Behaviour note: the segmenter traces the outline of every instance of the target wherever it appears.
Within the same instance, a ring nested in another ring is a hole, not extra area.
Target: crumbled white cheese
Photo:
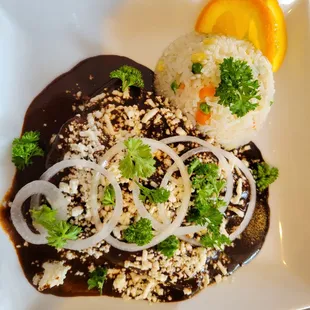
[[[158,108],[155,108],[147,112],[144,116],[141,121],[142,123],[146,123],[151,119],[157,114],[159,110]]]
[[[179,127],[176,129],[176,133],[181,136],[186,136],[187,134],[185,130],[183,128]]]
[[[235,207],[231,207],[231,205],[228,209],[228,210],[233,212],[237,215],[242,218],[244,217],[244,212],[241,210]]]
[[[217,263],[217,264],[223,275],[227,275],[227,268],[224,266],[223,265],[219,260]]]
[[[125,273],[120,273],[115,279],[113,283],[113,285],[114,289],[120,292],[121,292],[125,289],[127,284],[126,277]]]
[[[84,209],[83,208],[82,206],[78,206],[73,208],[72,207],[71,214],[73,217],[76,217],[82,214]]]
[[[52,262],[45,262],[42,266],[44,269],[43,276],[40,277],[40,280],[38,280],[39,275],[37,275],[33,278],[33,282],[38,283],[34,285],[38,285],[38,289],[41,291],[48,288],[53,288],[51,287],[62,285],[64,282],[64,280],[68,271],[71,267],[69,266],[64,266],[64,262],[62,261],[54,261]]]
[[[235,196],[231,199],[231,203],[236,204],[240,204],[240,200],[242,197],[242,192],[243,194],[242,188],[243,182],[242,178],[239,178],[237,182],[236,196]]]
[[[184,295],[190,295],[192,293],[192,289],[190,288],[184,288],[183,291]]]

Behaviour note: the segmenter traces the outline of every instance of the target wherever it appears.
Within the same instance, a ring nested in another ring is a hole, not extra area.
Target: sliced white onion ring
[[[187,213],[190,198],[191,188],[189,177],[187,170],[181,158],[177,155],[175,151],[165,144],[161,142],[146,138],[142,138],[143,143],[147,144],[153,149],[158,149],[164,152],[169,155],[178,167],[180,171],[184,184],[184,192],[181,206],[177,211],[177,215],[173,222],[169,225],[164,228],[160,233],[153,238],[151,242],[143,246],[139,246],[135,244],[131,244],[120,241],[116,239],[112,236],[108,236],[105,240],[109,243],[114,247],[121,250],[129,252],[133,252],[142,250],[147,249],[156,245],[174,233],[177,228],[180,227]],[[117,153],[113,154],[115,150],[120,151],[125,148],[124,144],[122,142],[116,145],[114,150],[110,152],[109,156],[113,156]],[[109,158],[105,157],[105,160],[109,160]],[[113,148],[109,149],[112,150]]]
[[[107,179],[113,187],[115,192],[115,206],[112,212],[112,215],[109,221],[103,226],[101,230],[97,231],[93,236],[83,239],[72,241],[67,242],[64,248],[74,250],[82,250],[94,246],[99,242],[106,238],[112,231],[117,224],[122,213],[123,206],[122,193],[120,187],[115,178],[112,174],[96,163],[85,160],[73,159],[69,160],[64,160],[56,164],[48,169],[41,177],[42,180],[49,180],[56,174],[60,171],[66,168],[72,167],[83,168],[87,168],[92,169],[98,172],[107,178]],[[96,197],[97,200],[97,194]]]
[[[223,150],[222,151],[224,155],[230,162],[230,163],[235,165],[242,171],[249,182],[250,188],[250,200],[248,206],[247,211],[240,225],[229,237],[231,241],[235,240],[239,235],[241,235],[248,225],[253,215],[255,209],[256,203],[256,184],[254,179],[250,171],[239,158],[238,158],[231,153]]]
[[[169,137],[160,141],[167,144],[183,142],[193,142],[199,144],[208,148],[219,158],[217,155],[226,157],[230,162],[238,167],[244,174],[248,180],[251,188],[250,199],[247,211],[245,216],[239,227],[232,233],[229,237],[231,241],[235,240],[247,227],[253,215],[256,203],[256,186],[255,181],[250,171],[244,164],[241,160],[231,153],[219,148],[217,148],[208,142],[199,138],[191,136],[177,136],[173,137]],[[233,184],[229,185],[227,180],[227,188],[231,186],[233,187]]]
[[[64,197],[61,191],[54,185],[46,181],[38,180],[29,183],[22,187],[16,195],[10,209],[11,217],[13,224],[18,232],[23,238],[26,241],[33,244],[46,244],[47,242],[46,238],[47,234],[46,230],[40,227],[41,234],[37,234],[32,232],[28,226],[24,217],[22,213],[22,206],[26,199],[36,194],[43,194],[47,199],[50,203],[53,208],[57,210],[57,217],[59,220],[63,220],[67,218],[65,211],[67,210],[68,202]]]

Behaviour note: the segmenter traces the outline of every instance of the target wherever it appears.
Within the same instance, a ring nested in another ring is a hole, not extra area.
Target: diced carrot
[[[214,96],[216,91],[214,87],[212,86],[206,86],[201,89],[200,88],[199,95],[200,99],[205,99],[207,97],[212,97]]]
[[[179,85],[178,89],[183,90],[185,87],[185,85],[182,81]]]
[[[205,114],[207,113],[202,112],[200,109],[200,104],[199,102],[198,107],[196,114],[196,119],[197,123],[199,123],[201,125],[206,125],[207,121],[211,118],[211,113]]]

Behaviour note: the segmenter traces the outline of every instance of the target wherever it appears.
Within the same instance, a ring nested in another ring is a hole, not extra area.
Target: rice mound
[[[197,124],[198,129],[214,139],[225,148],[232,149],[247,143],[253,138],[262,126],[268,115],[275,91],[272,67],[267,58],[249,42],[225,36],[199,34],[194,32],[180,37],[168,46],[159,60],[155,72],[155,86],[158,93],[169,98],[174,105],[183,110],[194,123],[197,108],[197,104],[200,100],[199,95],[199,91],[202,87],[210,85],[217,87],[220,82],[220,65],[224,58],[232,57],[235,59],[245,60],[251,68],[253,73],[253,78],[259,80],[259,93],[261,96],[261,100],[253,99],[252,103],[258,103],[259,105],[254,111],[250,111],[244,116],[240,118],[232,114],[229,108],[218,103],[219,97],[205,98],[207,103],[211,108],[211,117],[208,124],[203,126]],[[204,53],[206,58],[202,61],[203,67],[201,74],[193,74],[191,70],[192,66],[191,56],[196,53]],[[184,83],[184,89],[178,89],[175,94],[171,88],[171,84],[174,80]]]

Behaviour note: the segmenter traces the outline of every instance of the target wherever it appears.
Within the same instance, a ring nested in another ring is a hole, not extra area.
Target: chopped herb
[[[253,78],[253,73],[246,61],[236,60],[232,57],[229,58],[225,58],[223,62],[220,66],[220,72],[221,81],[216,91],[215,96],[220,97],[219,104],[229,107],[231,112],[239,117],[245,116],[248,112],[257,109],[258,103],[253,102],[253,99],[260,100],[261,96],[259,94],[259,82]]]
[[[101,296],[102,294],[103,286],[105,281],[107,277],[107,272],[108,272],[107,268],[99,267],[98,267],[93,271],[91,272],[89,278],[87,282],[88,286],[88,290],[90,290],[94,288],[97,288],[99,291]]]
[[[102,199],[102,203],[104,206],[108,206],[116,204],[115,203],[115,192],[113,187],[110,183],[104,190]]]
[[[188,169],[191,174],[192,186],[194,190],[193,197],[194,195],[194,205],[190,210],[186,220],[203,226],[208,224],[208,230],[204,238],[204,246],[212,244],[211,247],[219,246],[225,239],[220,232],[220,226],[223,220],[223,215],[219,210],[220,207],[227,205],[219,195],[225,186],[226,182],[220,179],[219,174],[218,165],[211,163],[202,163],[196,158],[189,165]]]
[[[127,90],[130,86],[134,86],[139,88],[143,88],[144,87],[144,83],[141,71],[135,68],[130,66],[125,65],[118,68],[120,69],[115,70],[110,73],[110,78],[114,78],[119,79],[122,81],[122,88],[123,92]]]
[[[124,158],[120,163],[120,170],[123,176],[127,178],[131,179],[135,177],[139,177],[146,178],[151,176],[155,171],[155,161],[152,156],[151,150],[149,146],[143,143],[141,139],[131,138],[124,142],[127,152]]]
[[[25,132],[21,138],[14,138],[12,145],[12,162],[14,163],[18,170],[23,170],[27,166],[32,165],[32,158],[36,156],[44,156],[44,152],[38,145],[39,140],[40,136],[40,133],[35,131],[28,131],[30,132]]]
[[[208,227],[208,232],[204,235],[201,238],[200,242],[204,247],[211,248],[215,247],[215,246],[219,248],[223,245],[231,245],[231,240],[225,235],[220,233],[219,231],[220,230],[215,227],[212,227],[211,225],[209,226]]]
[[[192,174],[197,167],[200,166],[201,163],[199,159],[197,158],[195,158],[190,164],[188,167],[188,173],[191,174]]]
[[[125,230],[124,231],[124,239],[128,242],[137,244],[138,246],[142,246],[149,243],[153,238],[153,234],[151,221],[150,220],[145,218],[141,218],[140,220],[135,223],[131,225]]]
[[[208,114],[211,112],[211,108],[206,102],[202,102],[201,104],[200,102],[199,108],[203,113]]]
[[[76,240],[81,232],[82,231],[80,227],[70,224],[65,221],[61,221],[56,219],[56,210],[53,210],[46,205],[42,205],[40,209],[36,210],[30,210],[34,222],[43,226],[47,230],[48,234],[47,239],[49,245],[54,247],[58,249],[64,247],[68,240]]]
[[[274,103],[274,101],[270,101],[270,105],[271,107]]]
[[[179,240],[176,236],[172,235],[160,243],[158,244],[157,249],[168,258],[169,258],[173,257],[175,252],[179,247]]]
[[[256,184],[259,190],[262,191],[265,189],[277,179],[279,175],[279,171],[278,168],[272,167],[270,166],[266,163],[259,163],[253,171],[253,174],[256,181]]]
[[[179,86],[175,80],[171,83],[171,89],[172,89],[175,94],[176,92],[176,91],[179,87]]]
[[[139,197],[141,201],[145,202],[147,200],[151,203],[163,203],[167,201],[168,201],[170,195],[170,191],[164,188],[158,188],[150,189],[140,184],[138,184],[138,185],[140,189],[140,193]]]
[[[192,73],[196,74],[200,74],[202,72],[203,66],[201,63],[193,63],[192,66]]]

